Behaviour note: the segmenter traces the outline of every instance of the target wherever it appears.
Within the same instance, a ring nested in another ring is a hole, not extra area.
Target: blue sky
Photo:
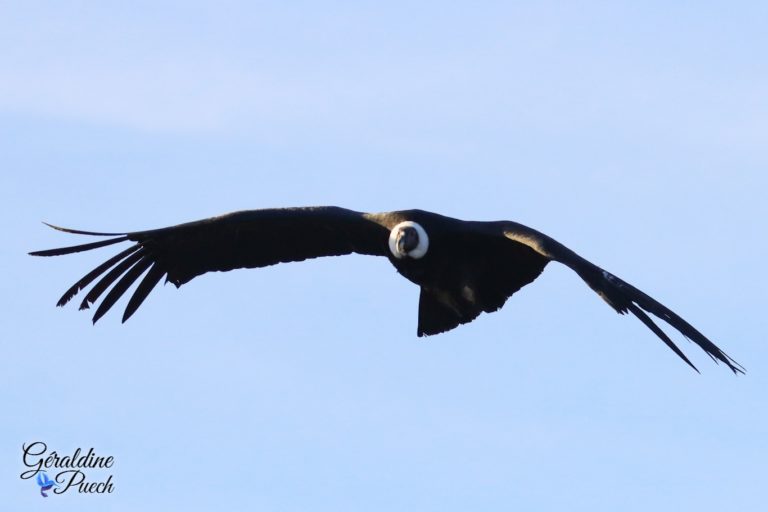
[[[504,3],[228,2],[63,2],[4,2],[0,7],[0,146],[4,281],[0,401],[0,491],[8,508],[20,510],[200,510],[321,511],[462,510],[763,510],[768,429],[765,298],[768,141],[768,41],[765,2],[652,2]],[[375,212],[416,207],[471,220],[513,219],[539,229],[649,293],[685,317],[749,370],[736,378],[679,336],[674,337],[703,373],[697,376],[636,320],[615,315],[573,272],[554,264],[499,312],[427,341],[415,337],[418,291],[383,259],[354,256],[200,277],[182,288],[159,287],[125,326],[113,312],[92,327],[87,313],[53,307],[60,293],[116,249],[53,259],[30,258],[26,252],[83,241],[45,228],[40,220],[77,228],[110,231],[155,228],[240,209],[324,204]],[[114,456],[115,493],[104,496],[67,494],[42,500],[31,481],[22,481],[21,445],[38,439],[62,454],[81,447]]]

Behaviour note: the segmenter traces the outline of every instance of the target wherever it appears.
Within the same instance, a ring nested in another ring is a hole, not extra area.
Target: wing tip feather
[[[125,233],[113,233],[99,232],[80,230],[58,226],[44,221],[40,221],[45,225],[55,230],[73,234],[87,235],[92,236],[119,236],[127,234]]]

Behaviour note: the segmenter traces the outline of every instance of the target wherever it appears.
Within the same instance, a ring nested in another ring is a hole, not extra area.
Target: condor
[[[663,320],[698,345],[716,362],[722,362],[735,373],[743,373],[743,368],[680,316],[638,289],[581,257],[555,240],[535,230],[511,221],[480,222],[460,220],[421,210],[411,210],[380,213],[363,213],[336,207],[308,207],[243,211],[161,229],[123,233],[100,233],[50,226],[58,230],[74,234],[112,237],[105,240],[75,246],[32,252],[34,256],[56,256],[89,250],[128,241],[135,243],[88,273],[65,292],[56,305],[63,306],[81,290],[99,279],[82,300],[79,309],[87,309],[106,293],[96,309],[93,322],[102,317],[131,286],[143,276],[127,303],[123,316],[123,322],[133,314],[160,280],[164,278],[178,287],[207,272],[259,267],[320,257],[355,253],[387,257],[401,275],[420,287],[417,336],[439,334],[474,320],[482,312],[493,312],[501,308],[511,295],[536,279],[551,260],[570,267],[619,314],[631,312],[692,368],[697,369],[659,326],[649,317],[648,312]]]

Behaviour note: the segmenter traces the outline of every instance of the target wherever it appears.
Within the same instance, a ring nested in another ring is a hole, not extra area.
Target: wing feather
[[[377,216],[336,207],[312,207],[242,211],[166,228],[126,233],[104,233],[49,226],[63,232],[91,236],[116,236],[107,240],[60,248],[31,252],[34,256],[56,256],[91,250],[126,241],[136,242],[87,273],[63,294],[56,305],[63,306],[83,289],[95,281],[80,305],[80,309],[87,309],[109,290],[94,314],[93,321],[98,321],[137,280],[146,272],[124,309],[123,322],[131,317],[156,285],[163,277],[179,286],[206,272],[261,267],[278,263],[300,261],[310,258],[356,253],[383,256],[387,254],[388,227]]]
[[[119,281],[113,286],[99,305],[93,317],[93,323],[99,320],[143,273],[153,264],[152,260],[146,257],[142,257],[127,271],[123,274]]]
[[[91,304],[94,304],[103,293],[121,276],[138,261],[144,256],[145,249],[141,248],[134,252],[124,259],[101,278],[87,294],[81,303],[79,308],[80,310],[89,309]]]
[[[109,259],[91,271],[78,281],[64,293],[57,303],[59,307],[63,306],[73,298],[77,293],[88,285],[100,275],[115,265],[124,258],[128,256],[132,253],[142,248],[137,244],[128,248]]]
[[[131,297],[125,309],[122,320],[123,323],[131,317],[165,274],[161,265],[155,262],[144,277]]]
[[[716,362],[722,362],[736,374],[745,372],[744,368],[685,320],[668,308],[643,292],[612,274],[595,265],[548,236],[521,224],[505,221],[498,224],[506,237],[513,241],[527,245],[546,257],[564,264],[572,269],[599,295],[620,314],[631,312],[639,319],[682,359],[696,370],[696,368],[664,332],[651,319],[646,313],[650,313],[663,320],[697,345]]]

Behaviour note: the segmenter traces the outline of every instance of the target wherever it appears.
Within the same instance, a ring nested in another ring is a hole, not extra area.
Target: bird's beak
[[[396,242],[397,248],[398,253],[405,255],[407,254],[406,241],[407,237],[405,232],[401,230],[398,234]]]

